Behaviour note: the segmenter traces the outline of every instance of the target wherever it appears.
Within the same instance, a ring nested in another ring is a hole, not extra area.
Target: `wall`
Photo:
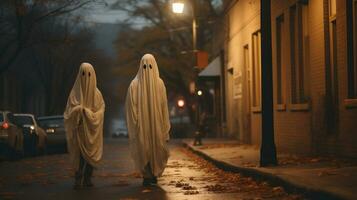
[[[346,5],[344,0],[337,0],[337,39],[338,93],[339,100],[338,109],[338,128],[332,131],[327,129],[327,116],[331,109],[326,102],[328,100],[326,84],[326,69],[328,56],[325,51],[328,47],[326,31],[328,31],[326,24],[326,12],[327,0],[309,0],[307,6],[308,20],[306,25],[308,32],[305,43],[307,47],[304,53],[307,57],[306,74],[307,84],[306,88],[308,102],[301,104],[292,104],[291,93],[291,63],[290,55],[286,54],[286,59],[282,65],[285,69],[283,83],[286,100],[284,104],[277,105],[277,92],[276,23],[276,18],[284,13],[285,32],[286,40],[284,49],[289,52],[290,47],[289,28],[289,8],[297,2],[292,0],[286,1],[272,0],[272,39],[274,82],[274,99],[275,103],[274,114],[275,140],[278,151],[306,154],[315,154],[324,155],[328,154],[357,157],[357,149],[356,145],[357,139],[357,109],[346,108],[347,86],[347,74]],[[241,98],[233,99],[234,89],[234,77],[239,75],[243,76],[243,88],[246,88],[248,74],[244,66],[243,49],[246,44],[249,48],[249,66],[252,67],[252,34],[260,29],[260,0],[240,0],[228,11],[229,36],[227,42],[227,68],[233,68],[233,75],[226,70],[227,79],[226,84],[227,120],[227,126],[229,134],[243,141],[249,141],[255,145],[259,145],[261,136],[261,115],[259,110],[249,108],[246,96],[248,92],[243,89]],[[250,109],[249,115],[251,119],[250,130],[246,128],[248,117],[244,114]],[[250,79],[253,74],[249,73]]]

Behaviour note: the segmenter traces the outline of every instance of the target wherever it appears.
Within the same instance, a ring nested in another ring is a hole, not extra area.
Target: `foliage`
[[[69,15],[72,12],[90,3],[95,2],[95,0],[58,0],[54,1],[48,0],[36,0],[32,1],[24,0],[2,0],[0,3],[0,35],[2,36],[0,39],[0,74],[8,70],[24,50],[34,45],[45,42],[36,32],[36,29],[56,17]]]
[[[93,65],[99,67],[111,65],[110,60],[106,58],[103,54],[94,48],[92,34],[89,30],[88,26],[82,22],[80,13],[74,11],[96,1],[94,0],[60,0],[54,1],[44,0],[30,1],[22,0],[6,0],[0,2],[1,6],[0,11],[0,32],[2,36],[0,38],[0,80],[1,85],[0,92],[0,108],[10,110],[14,112],[30,112],[39,115],[43,115],[62,114],[65,106],[68,94],[73,84],[79,66],[81,62],[92,62]]]
[[[119,34],[115,44],[117,48],[118,56],[117,62],[119,66],[113,71],[121,80],[121,84],[118,89],[124,95],[127,87],[136,74],[140,59],[146,53],[150,53],[155,56],[159,66],[160,71],[160,75],[164,80],[171,100],[179,96],[183,96],[186,100],[190,112],[194,100],[189,91],[189,83],[194,80],[198,70],[194,68],[195,64],[195,60],[192,45],[192,13],[188,12],[180,16],[173,14],[170,9],[170,0],[147,0],[143,1],[135,0],[119,0],[112,8],[126,11],[129,17],[123,30]],[[197,34],[197,42],[199,50],[209,50],[212,37],[213,28],[215,25],[215,21],[219,16],[214,6],[216,1],[206,0],[196,0],[191,7],[195,9],[196,16],[195,17],[198,23]],[[137,23],[141,23],[138,27]],[[123,95],[122,102],[125,96]]]

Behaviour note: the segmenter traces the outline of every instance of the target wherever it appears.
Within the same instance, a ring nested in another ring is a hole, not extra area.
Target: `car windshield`
[[[38,122],[41,127],[49,127],[53,128],[64,127],[64,122],[63,118],[57,118],[55,119],[39,119]]]
[[[1,112],[0,118],[0,122],[3,122],[4,120],[3,114]]]
[[[18,125],[34,125],[34,123],[31,116],[14,116],[15,120],[15,123]]]

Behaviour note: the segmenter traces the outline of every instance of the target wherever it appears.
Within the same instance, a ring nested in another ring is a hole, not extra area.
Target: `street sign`
[[[208,53],[204,51],[198,51],[197,53],[196,51],[197,63],[197,67],[202,70],[203,69],[208,65]]]

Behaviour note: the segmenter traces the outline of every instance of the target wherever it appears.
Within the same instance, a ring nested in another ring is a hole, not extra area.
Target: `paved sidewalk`
[[[311,157],[300,157],[299,156],[278,154],[279,166],[273,167],[259,167],[259,148],[252,146],[239,144],[236,140],[213,139],[203,139],[204,146],[192,146],[193,140],[186,139],[182,141],[189,149],[198,154],[211,161],[217,166],[222,169],[236,172],[275,184],[283,186],[288,191],[302,193],[313,199],[357,199],[357,165],[356,161],[346,160],[338,160],[330,158],[325,158],[319,157],[315,158]]]

